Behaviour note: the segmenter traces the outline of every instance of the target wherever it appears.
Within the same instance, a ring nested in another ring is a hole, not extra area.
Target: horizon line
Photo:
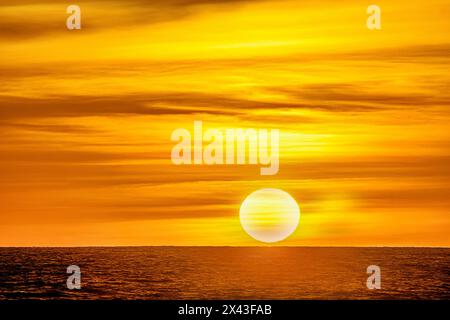
[[[73,246],[0,246],[0,249],[7,248],[134,248],[157,247],[164,247],[168,248],[179,247],[216,248],[419,248],[442,249],[450,249],[450,246],[399,246],[381,245],[353,246],[349,245],[345,246],[334,246],[330,245],[316,246],[301,245],[303,246],[287,245],[75,245]]]

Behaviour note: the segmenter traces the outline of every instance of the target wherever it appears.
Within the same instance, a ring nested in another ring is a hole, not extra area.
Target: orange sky
[[[382,11],[382,30],[370,31],[366,27],[366,1],[213,1],[195,0],[75,1],[82,9],[82,30],[68,31],[65,25],[67,3],[63,1],[0,1],[0,246],[149,245],[261,245],[244,232],[239,223],[239,206],[248,194],[260,188],[282,188],[298,200],[302,213],[298,230],[279,245],[353,245],[450,246],[450,128],[450,57],[448,1],[376,1]],[[170,160],[172,130],[179,128],[192,129],[193,120],[202,120],[206,128],[280,128],[280,172],[274,176],[260,176],[258,166],[174,166]]]

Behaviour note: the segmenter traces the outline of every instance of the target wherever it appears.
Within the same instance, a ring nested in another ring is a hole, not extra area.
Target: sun
[[[286,192],[279,189],[264,188],[256,191],[252,193],[245,199],[240,208],[240,221],[243,228],[250,236],[259,241],[267,243],[274,243],[285,239],[295,231],[299,223],[300,215],[300,210],[298,205],[294,198]]]

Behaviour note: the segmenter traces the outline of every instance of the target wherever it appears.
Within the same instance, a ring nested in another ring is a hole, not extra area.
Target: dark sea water
[[[450,299],[450,249],[428,248],[341,248],[235,247],[95,247],[91,248],[0,248],[0,299]],[[66,268],[70,265],[78,265],[81,269],[81,290],[69,290],[66,286]],[[366,268],[370,265],[378,265],[381,269],[381,290],[369,290],[366,286]]]

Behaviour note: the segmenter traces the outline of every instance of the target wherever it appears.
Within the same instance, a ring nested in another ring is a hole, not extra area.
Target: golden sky
[[[366,8],[370,3],[363,1],[138,0],[124,1],[75,1],[81,8],[82,30],[66,30],[66,1],[0,1],[0,246],[153,245],[261,245],[244,232],[239,223],[239,206],[248,194],[260,188],[280,188],[290,193],[300,204],[301,216],[298,231],[279,245],[303,245],[450,246],[450,42],[449,1],[431,0],[375,1],[382,9],[382,30],[366,29]],[[280,128],[280,170],[276,176],[260,176],[258,166],[176,166],[171,163],[171,132],[178,128],[192,129],[193,120],[202,120],[206,128]]]

